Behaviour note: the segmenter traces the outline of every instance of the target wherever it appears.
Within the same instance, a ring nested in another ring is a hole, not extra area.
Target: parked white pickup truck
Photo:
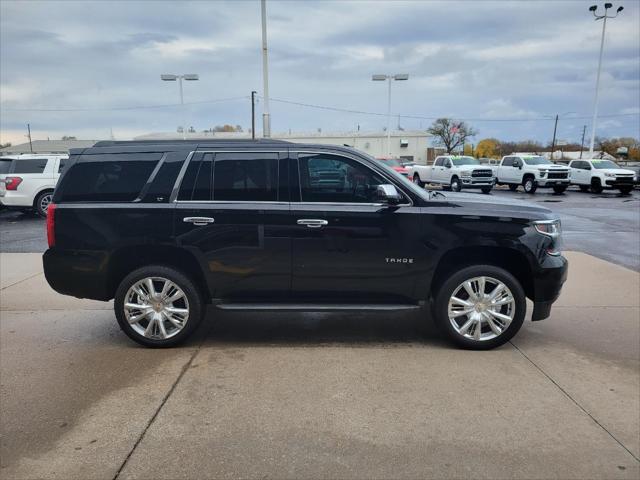
[[[446,155],[437,157],[432,166],[420,165],[412,165],[407,167],[409,173],[408,177],[418,186],[423,187],[427,183],[438,184],[442,185],[445,190],[452,190],[458,192],[465,188],[480,188],[482,192],[487,194],[492,190],[495,180],[491,167],[481,165],[479,161],[472,157],[468,156],[458,156]]]
[[[627,170],[623,169],[613,161],[598,159],[587,159],[583,160],[572,160],[569,165],[571,169],[571,183],[579,186],[580,189],[585,192],[590,190],[594,193],[601,193],[604,188],[618,189],[623,194],[629,194],[633,188],[635,172],[632,170]]]
[[[534,194],[538,187],[552,187],[555,193],[563,193],[569,185],[571,176],[570,170],[568,167],[555,164],[542,156],[528,155],[510,155],[504,157],[496,172],[497,180],[497,184],[501,185],[506,184],[513,191],[517,190],[518,186],[522,185],[526,193]]]

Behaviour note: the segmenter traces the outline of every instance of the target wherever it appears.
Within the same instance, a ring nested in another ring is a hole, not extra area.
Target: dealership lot
[[[514,341],[492,352],[454,350],[415,315],[246,314],[210,312],[209,320],[184,347],[167,350],[147,350],[134,345],[118,329],[109,303],[79,300],[54,294],[43,279],[40,253],[45,249],[43,220],[10,212],[0,212],[0,241],[3,253],[0,257],[0,357],[2,422],[1,478],[153,478],[236,477],[445,478],[637,478],[640,473],[640,252],[640,195],[621,197],[614,193],[595,195],[572,192],[558,197],[540,190],[534,196],[499,190],[495,195],[542,203],[562,215],[567,249],[571,266],[569,280],[549,320],[526,324]]]

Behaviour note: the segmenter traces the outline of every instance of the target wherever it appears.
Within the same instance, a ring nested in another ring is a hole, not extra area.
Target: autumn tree
[[[469,138],[475,136],[477,132],[463,121],[459,121],[447,118],[439,118],[427,129],[428,133],[435,137],[435,142],[439,145],[443,146],[449,154],[462,144]]]
[[[493,138],[488,138],[479,141],[476,147],[475,152],[477,157],[482,158],[496,158],[500,156],[500,143],[497,139]]]

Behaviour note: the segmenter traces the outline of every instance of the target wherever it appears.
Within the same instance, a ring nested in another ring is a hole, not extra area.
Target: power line
[[[2,108],[3,111],[8,112],[74,112],[97,111],[120,111],[144,109],[157,109],[175,107],[181,107],[180,103],[174,104],[152,105],[127,106],[117,107],[78,108],[56,107],[30,108],[21,109],[19,108]],[[238,96],[236,97],[232,97],[216,99],[189,102],[185,102],[184,105],[194,105],[214,103],[239,100],[246,100],[249,96]]]

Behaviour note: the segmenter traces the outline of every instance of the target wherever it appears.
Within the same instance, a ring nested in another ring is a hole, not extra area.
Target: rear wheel
[[[518,332],[523,323],[526,311],[526,303],[524,291],[519,282],[508,272],[501,268],[489,265],[478,265],[465,268],[451,275],[444,283],[436,295],[434,312],[436,323],[451,341],[464,348],[483,350],[494,348],[507,342]]]
[[[460,192],[462,189],[462,184],[458,177],[453,177],[451,180],[450,187],[452,191],[456,192]]]
[[[481,190],[483,194],[488,194],[492,191],[492,187],[483,187]]]
[[[518,187],[518,185],[516,184],[509,184],[509,190],[512,191],[516,191]]]
[[[557,194],[561,194],[565,192],[567,188],[566,184],[561,186],[555,186],[553,187],[553,191]]]
[[[581,192],[588,192],[590,188],[588,185],[579,185],[579,188]]]
[[[412,182],[421,188],[425,187],[425,183],[421,181],[419,175],[416,173],[414,173],[412,180],[414,181]]]
[[[34,202],[34,208],[37,214],[43,217],[47,217],[47,211],[48,207],[52,200],[53,192],[51,191],[44,191],[39,194],[36,198]]]
[[[603,192],[603,188],[601,182],[599,178],[593,178],[591,184],[590,189],[592,193],[599,194]]]
[[[627,195],[632,191],[633,187],[631,186],[626,186],[622,187],[619,187],[619,191],[624,195]]]
[[[202,299],[194,283],[182,273],[169,267],[161,266],[148,266],[136,270],[127,276],[120,284],[115,295],[114,308],[119,325],[126,335],[141,345],[152,347],[169,347],[180,343],[193,333],[202,319],[204,311]]]
[[[537,189],[537,183],[533,177],[526,177],[523,181],[523,187],[525,192],[530,194],[534,194]]]

